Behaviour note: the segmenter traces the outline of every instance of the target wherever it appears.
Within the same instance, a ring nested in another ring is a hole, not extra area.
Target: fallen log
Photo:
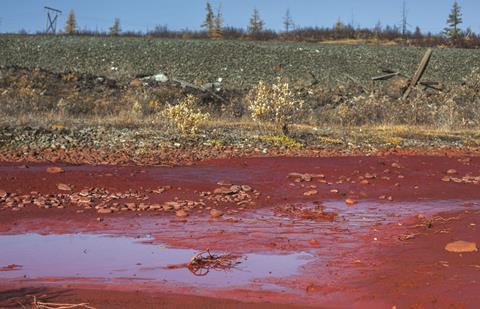
[[[178,85],[183,89],[192,89],[207,94],[213,98],[223,102],[227,102],[224,98],[219,95],[215,93],[216,88],[220,87],[212,87],[217,83],[212,83],[199,86],[193,84],[183,80],[173,79],[168,77],[162,73],[158,74],[144,77],[139,80],[144,81],[152,81],[158,83],[167,83],[169,82]]]
[[[205,93],[209,94],[212,97],[223,102],[227,101],[222,97],[217,94],[213,91],[209,89],[204,86],[198,86],[182,80],[172,79],[170,81],[177,84],[182,88],[184,89],[188,88],[196,90]]]

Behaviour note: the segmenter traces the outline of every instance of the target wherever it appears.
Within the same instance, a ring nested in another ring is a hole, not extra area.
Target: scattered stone
[[[5,190],[1,190],[0,188],[0,198],[6,198],[8,194]]]
[[[166,203],[173,207],[174,210],[179,210],[183,207],[181,206],[185,206],[180,202],[173,201],[169,202]]]
[[[169,204],[170,203],[166,203],[162,206],[164,211],[169,211],[174,209],[173,205]]]
[[[232,194],[232,192],[230,188],[224,187],[219,187],[221,188],[217,188],[212,192],[215,194],[220,194],[227,195]]]
[[[449,175],[457,174],[457,171],[454,169],[450,169],[445,172]]]
[[[416,234],[410,233],[406,233],[408,234],[403,234],[398,236],[398,238],[400,241],[404,241],[414,239],[416,236]]]
[[[70,191],[72,190],[70,186],[66,184],[60,183],[58,185],[57,183],[57,187],[59,190],[66,191]]]
[[[318,191],[316,190],[309,190],[311,191],[304,192],[304,194],[302,195],[307,196],[312,196],[318,194]]]
[[[241,187],[242,191],[247,192],[251,192],[252,190],[252,188],[250,186],[246,185],[242,185]]]
[[[317,290],[317,286],[316,288],[315,284],[312,283],[310,284],[306,287],[306,292],[309,293],[315,292]]]
[[[150,205],[149,209],[155,211],[163,209],[163,206],[159,204],[153,204],[151,205]]]
[[[417,217],[418,220],[426,220],[426,216],[422,214],[418,214]]]
[[[48,167],[46,171],[48,172],[46,173],[55,174],[63,173],[66,171],[63,168],[59,167]]]
[[[230,188],[230,192],[231,194],[235,194],[241,191],[242,189],[242,187],[238,185],[232,185]]]
[[[443,181],[447,181],[447,180],[455,183],[474,184],[480,184],[480,176],[477,176],[467,175],[461,178],[449,176],[446,176],[442,178]]]
[[[188,217],[188,213],[185,210],[181,209],[176,211],[176,216],[178,217],[185,218],[183,217]]]
[[[293,205],[289,205],[285,210],[289,213],[298,218],[310,220],[326,220],[333,221],[339,215],[334,212],[325,211],[323,205],[318,205],[314,208],[308,207],[300,207]]]
[[[310,239],[309,242],[310,245],[314,246],[318,246],[319,244],[317,240],[315,239]]]
[[[140,203],[138,207],[139,210],[144,211],[148,210],[150,207],[150,206],[144,203]]]
[[[462,253],[464,253],[477,252],[478,250],[477,246],[475,242],[460,241],[457,241],[449,243],[445,246],[445,250],[449,252]]]
[[[211,217],[214,218],[218,218],[222,216],[223,216],[223,212],[219,210],[215,209],[212,209],[210,212]]]
[[[325,175],[321,174],[311,174],[305,173],[305,174],[293,172],[288,174],[287,178],[294,178],[294,181],[297,182],[310,182],[315,179],[324,179],[325,177]]]
[[[345,201],[346,204],[351,206],[352,205],[357,204],[355,203],[359,203],[357,201],[351,198],[347,198]]]
[[[127,209],[131,210],[135,210],[136,208],[136,204],[134,203],[125,203],[125,205],[127,208]]]
[[[112,209],[106,208],[100,208],[102,209],[98,209],[97,212],[100,214],[109,214],[113,212]]]

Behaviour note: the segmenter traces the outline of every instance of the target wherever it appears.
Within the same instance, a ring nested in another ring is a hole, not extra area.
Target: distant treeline
[[[409,46],[430,47],[480,48],[480,36],[468,28],[464,30],[460,27],[463,23],[461,9],[457,1],[455,0],[447,20],[445,29],[440,34],[425,33],[417,26],[414,31],[409,31],[405,2],[403,7],[402,22],[400,26],[382,26],[379,22],[374,28],[365,28],[355,27],[351,24],[345,24],[339,19],[333,27],[297,27],[292,18],[289,9],[283,18],[284,31],[267,30],[258,10],[254,8],[247,28],[225,27],[221,5],[214,11],[209,1],[207,0],[206,5],[205,19],[201,26],[203,30],[199,31],[184,30],[178,31],[170,30],[167,25],[158,25],[152,31],[142,32],[122,31],[119,18],[115,18],[114,22],[107,32],[103,32],[78,29],[74,10],[71,10],[66,22],[63,34],[70,35],[113,36],[126,36],[177,39],[211,39],[271,41],[316,42],[322,42],[339,41],[345,43],[401,44]]]
[[[347,24],[341,28],[335,27],[330,28],[324,27],[311,27],[299,28],[286,32],[279,32],[272,30],[263,30],[253,35],[247,31],[241,28],[229,27],[222,28],[222,37],[217,39],[234,40],[271,41],[310,42],[325,42],[338,41],[346,43],[350,40],[352,44],[356,40],[363,41],[374,44],[383,44],[391,42],[401,45],[424,47],[447,47],[470,48],[480,48],[480,37],[478,34],[471,32],[453,39],[440,34],[424,33],[418,28],[413,32],[409,32],[402,34],[398,28],[389,26],[382,28],[355,28]],[[143,37],[173,39],[216,39],[212,38],[208,31],[178,30],[171,30],[166,26],[157,26],[155,29],[147,32],[124,31],[117,34],[118,36],[129,37]],[[110,32],[83,30],[78,30],[72,35],[87,36],[111,36]]]
[[[226,27],[222,29],[222,39],[233,40],[281,41],[302,42],[311,42],[350,41],[359,40],[382,43],[393,42],[410,46],[429,47],[436,47],[440,46],[468,48],[480,48],[480,36],[475,33],[470,32],[452,39],[440,34],[424,33],[417,27],[416,31],[403,33],[396,26],[377,27],[373,29],[367,28],[355,28],[349,25],[339,27],[338,26],[330,28],[324,27],[311,27],[299,28],[286,32],[278,32],[271,30],[264,30],[253,35],[244,29],[231,27]],[[191,31],[187,30],[179,31],[174,31],[170,30],[165,26],[160,26],[145,34],[132,32],[126,32],[121,34],[128,36],[145,36],[157,38],[196,39],[212,39],[207,31]]]

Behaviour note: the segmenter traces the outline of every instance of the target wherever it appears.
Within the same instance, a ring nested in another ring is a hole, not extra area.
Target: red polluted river
[[[95,308],[186,308],[191,306],[214,308],[447,308],[477,308],[480,301],[480,229],[480,158],[476,156],[377,155],[313,158],[287,157],[219,159],[200,162],[190,166],[124,166],[0,163],[0,308],[30,307],[33,298],[52,303],[86,303]]]

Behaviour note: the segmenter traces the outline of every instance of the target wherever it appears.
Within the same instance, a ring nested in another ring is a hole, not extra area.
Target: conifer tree
[[[294,27],[294,23],[290,13],[290,11],[291,10],[287,9],[286,14],[285,14],[283,22],[285,31],[287,33]]]
[[[450,39],[457,39],[460,35],[460,31],[459,27],[463,22],[462,18],[461,9],[457,1],[455,0],[453,4],[452,9],[448,18],[447,22],[447,26],[444,30],[444,34]]]
[[[206,4],[206,14],[205,19],[201,27],[206,29],[210,38],[211,36],[212,38],[214,30],[215,26],[215,16],[211,5],[209,1],[207,1]]]
[[[264,23],[261,19],[260,16],[259,11],[255,8],[254,8],[250,21],[248,28],[248,32],[254,37],[258,35],[263,31]]]
[[[114,23],[109,29],[110,31],[110,35],[115,36],[119,35],[121,31],[120,23],[120,19],[119,18],[115,18]]]
[[[71,10],[67,18],[66,24],[65,27],[65,33],[68,34],[74,34],[76,31],[76,19],[75,15],[74,10]]]
[[[214,25],[213,30],[211,36],[211,38],[215,39],[219,39],[222,38],[223,34],[222,28],[223,26],[223,19],[221,9],[221,5],[219,5],[217,11],[217,12],[214,18]]]

